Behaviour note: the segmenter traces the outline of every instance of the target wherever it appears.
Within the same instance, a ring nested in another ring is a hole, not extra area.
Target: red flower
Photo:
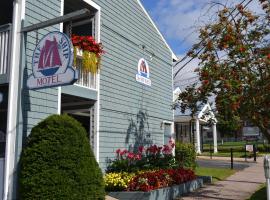
[[[126,149],[121,152],[120,153],[121,156],[125,155],[128,151]]]
[[[135,156],[133,153],[129,152],[127,156],[129,159],[133,159]]]
[[[142,153],[144,149],[144,147],[143,146],[139,146],[138,150],[139,150],[140,153]]]
[[[105,53],[103,50],[102,44],[100,43],[96,43],[96,42],[92,36],[84,36],[72,35],[72,36],[71,40],[74,47],[77,47],[83,50],[95,53],[96,55],[96,56],[100,57],[101,55]]]
[[[163,170],[165,169],[157,170],[158,171],[145,172],[134,177],[130,182],[127,189],[129,191],[148,191],[160,188],[183,183],[195,179],[196,177],[193,171],[188,169],[188,170],[180,168],[181,169],[169,169]]]

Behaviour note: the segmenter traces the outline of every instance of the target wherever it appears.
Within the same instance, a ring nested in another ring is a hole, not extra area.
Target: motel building
[[[89,134],[89,140],[101,169],[105,169],[109,159],[114,158],[116,148],[132,148],[144,144],[156,144],[161,145],[168,142],[173,133],[173,112],[171,108],[173,96],[172,66],[176,57],[147,13],[139,0],[118,1],[98,0],[50,0],[46,1],[32,0],[0,0],[0,7],[0,169],[0,199],[16,199],[18,194],[18,175],[20,155],[26,139],[30,133],[33,126],[52,114],[61,114],[65,113],[77,119],[85,128]],[[104,52],[101,56],[99,67],[89,71],[85,70],[84,54],[79,50],[75,51],[70,39],[73,34],[81,36],[93,36],[97,43],[102,42]]]

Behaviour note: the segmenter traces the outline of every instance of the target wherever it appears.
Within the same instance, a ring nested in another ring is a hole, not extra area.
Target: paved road
[[[231,166],[231,162],[229,161],[213,160],[199,160],[201,159],[197,160],[197,164],[202,167],[206,167],[219,168],[230,168]],[[254,163],[246,162],[248,163],[242,162],[234,162],[234,169],[241,170],[251,166],[255,164]]]

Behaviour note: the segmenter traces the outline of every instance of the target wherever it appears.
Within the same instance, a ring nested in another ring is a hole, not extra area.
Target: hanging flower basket
[[[76,58],[79,52],[82,52],[82,63],[83,71],[88,72],[90,72],[94,74],[97,73],[100,68],[100,63],[101,55],[104,54],[103,48],[101,43],[96,43],[96,42],[92,36],[84,36],[72,35],[71,39],[74,47],[74,66],[76,66]]]

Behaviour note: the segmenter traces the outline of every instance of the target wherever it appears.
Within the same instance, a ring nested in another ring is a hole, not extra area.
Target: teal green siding
[[[152,143],[163,144],[163,130],[161,125],[163,121],[173,121],[173,111],[171,110],[172,98],[172,55],[159,34],[145,14],[136,0],[127,0],[123,1],[115,0],[94,0],[101,8],[101,41],[104,46],[105,54],[102,58],[102,62],[100,78],[100,119],[99,124],[100,136],[99,138],[100,144],[99,154],[101,167],[105,169],[107,159],[113,158],[115,150],[119,148],[128,148],[141,143]],[[20,121],[20,125],[18,129],[20,133],[26,135],[30,133],[32,127],[51,114],[57,113],[58,99],[58,92],[57,88],[33,90],[29,91],[26,87],[25,83],[27,78],[32,72],[31,66],[32,54],[37,42],[36,33],[31,31],[25,38],[22,59],[22,91]],[[60,15],[60,0],[50,0],[46,1],[34,0],[26,0],[26,14],[24,24],[25,26],[56,17]],[[148,61],[150,69],[150,78],[153,86],[149,87],[136,82],[137,65],[140,58],[144,58]],[[38,30],[38,39],[50,31],[59,30],[59,25]],[[66,93],[72,93],[72,87],[66,88]],[[144,51],[142,46],[145,46]]]
[[[100,79],[100,152],[100,165],[104,170],[107,164],[107,160],[114,157],[116,149],[121,148],[132,148],[134,145],[152,143],[163,144],[163,131],[161,125],[163,121],[173,121],[173,113],[171,109],[172,99],[172,55],[159,34],[149,20],[136,0],[119,1],[115,0],[110,1],[106,0],[94,0],[101,8],[101,41],[106,52],[102,59],[102,63]],[[152,82],[152,87],[145,86],[137,82],[135,78],[137,71],[138,62],[140,58],[144,58],[148,61],[150,69],[150,78]],[[145,51],[141,47],[145,45]],[[155,55],[151,58],[151,54]]]
[[[59,25],[53,26],[38,30],[38,39],[35,31],[27,33],[24,43],[26,47],[23,47],[25,51],[23,57],[25,60],[25,65],[22,65],[23,71],[23,78],[22,83],[23,87],[22,104],[22,118],[23,130],[26,131],[27,135],[29,134],[33,126],[49,115],[57,113],[58,99],[58,92],[57,88],[46,89],[32,90],[28,90],[26,87],[26,80],[28,76],[32,73],[32,57],[33,51],[36,47],[37,39],[39,40],[46,34],[51,31],[59,30]],[[50,19],[60,16],[61,0],[48,1],[26,0],[25,15],[24,26],[26,26]]]
[[[21,63],[18,67],[21,75],[20,80],[20,84],[18,94],[19,98],[18,105],[19,112],[17,118],[18,119],[17,134],[16,138],[17,138],[15,152],[16,157],[15,159],[15,163],[19,163],[20,155],[22,147],[27,135],[29,135],[33,126],[34,126],[49,115],[57,113],[58,99],[58,92],[57,88],[46,89],[32,90],[28,90],[26,86],[26,82],[28,77],[32,72],[32,55],[37,42],[39,40],[46,34],[51,31],[59,30],[59,25],[53,26],[38,30],[38,39],[36,33],[37,32],[30,32],[22,36],[21,57]],[[26,26],[50,19],[60,16],[60,0],[50,0],[46,1],[34,0],[25,0],[25,18],[22,22],[22,26]],[[18,199],[17,196],[18,187],[17,184],[17,169],[14,174],[13,190],[10,199]]]

